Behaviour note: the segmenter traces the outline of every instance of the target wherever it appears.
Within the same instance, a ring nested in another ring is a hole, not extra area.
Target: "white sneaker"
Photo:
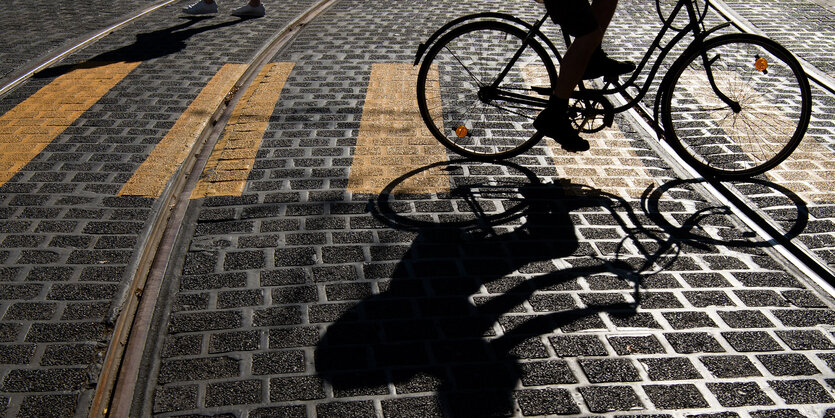
[[[243,17],[261,17],[265,16],[265,8],[263,4],[256,6],[252,6],[248,4],[234,10],[231,14],[232,16]]]
[[[182,9],[183,13],[194,15],[213,14],[218,12],[218,6],[216,2],[209,4],[202,0],[201,0],[193,4],[188,7]]]

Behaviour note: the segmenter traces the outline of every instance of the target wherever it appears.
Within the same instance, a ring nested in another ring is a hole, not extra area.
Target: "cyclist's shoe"
[[[619,61],[610,57],[599,47],[593,54],[584,74],[583,78],[588,80],[600,77],[617,77],[621,75],[633,72],[636,67],[634,63],[627,61]]]
[[[193,15],[214,14],[218,12],[218,6],[216,2],[210,4],[203,1],[204,0],[199,0],[199,1],[187,7],[182,9],[183,13]]]
[[[567,110],[554,106],[549,106],[542,110],[533,123],[534,127],[545,136],[551,137],[559,143],[564,150],[571,152],[580,152],[590,150],[589,142],[582,138],[574,128],[569,120]]]

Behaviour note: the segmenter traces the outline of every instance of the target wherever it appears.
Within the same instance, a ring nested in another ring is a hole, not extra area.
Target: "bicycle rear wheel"
[[[808,81],[802,67],[790,52],[772,40],[755,35],[732,34],[711,39],[677,60],[668,74],[662,104],[662,120],[667,140],[683,159],[706,176],[730,178],[746,177],[763,173],[779,164],[793,152],[806,132],[811,113],[811,93]],[[714,91],[708,77],[708,69],[714,78],[717,89],[740,107],[735,109]]]
[[[529,40],[521,55],[499,84],[494,83],[521,47],[528,32],[514,26],[499,22],[484,21],[467,24],[455,29],[443,37],[429,50],[419,71],[417,83],[417,96],[420,112],[428,128],[441,143],[458,154],[475,159],[490,160],[512,157],[526,151],[542,138],[533,126],[533,120],[546,104],[548,98],[534,91],[532,87],[543,87],[547,92],[556,80],[556,71],[546,50],[533,39]]]

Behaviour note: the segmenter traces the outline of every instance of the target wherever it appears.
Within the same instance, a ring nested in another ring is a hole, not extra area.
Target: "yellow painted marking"
[[[137,66],[139,62],[129,63],[91,63],[80,66],[65,74],[60,76],[15,107],[0,117],[0,187],[9,180],[59,135]]]
[[[210,117],[219,106],[227,94],[246,69],[246,64],[228,64],[223,66],[181,116],[119,192],[119,196],[132,196],[159,197],[170,179],[189,154],[200,134],[210,121]]]
[[[413,170],[447,159],[446,150],[431,134],[421,119],[414,89],[417,79],[417,67],[404,63],[373,64],[347,188],[350,192],[376,194],[395,179]],[[419,175],[410,177],[398,187],[398,193],[437,193],[449,191],[449,177],[437,170],[426,170]],[[434,81],[427,86],[438,93],[426,95],[437,99],[438,103],[428,103],[429,108],[441,112],[438,76],[436,72],[427,78]]]
[[[237,104],[221,138],[210,156],[201,178],[192,194],[192,199],[214,196],[239,196],[243,193],[247,178],[254,165],[256,155],[283,87],[293,68],[294,63],[271,63],[264,67]]]

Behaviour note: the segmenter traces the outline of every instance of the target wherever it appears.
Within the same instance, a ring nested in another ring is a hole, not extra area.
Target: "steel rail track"
[[[221,136],[235,106],[261,69],[285,46],[291,41],[299,30],[339,0],[319,0],[268,40],[249,62],[245,71],[229,92],[226,99],[210,117],[210,122],[204,130],[187,158],[166,186],[162,195],[155,204],[159,210],[148,228],[147,239],[143,244],[135,266],[135,273],[130,283],[123,306],[114,326],[114,330],[90,409],[89,417],[131,417],[141,367],[160,293],[166,273],[172,262],[172,257],[181,234],[183,222],[189,205],[189,198],[200,177],[213,148]]]

